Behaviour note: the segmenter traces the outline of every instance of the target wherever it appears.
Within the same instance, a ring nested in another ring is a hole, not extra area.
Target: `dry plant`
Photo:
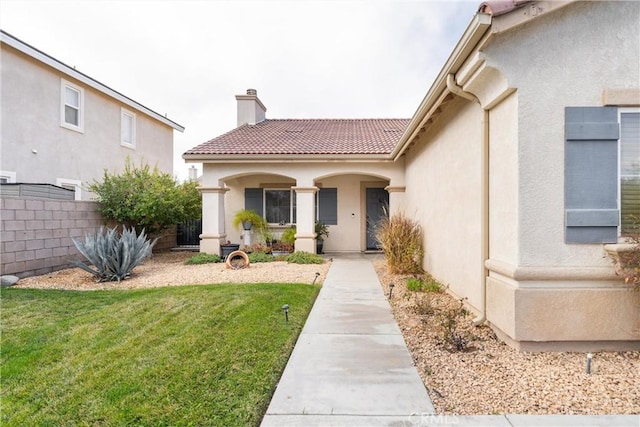
[[[375,229],[375,235],[385,256],[388,268],[391,274],[423,274],[422,264],[424,252],[422,245],[422,230],[419,224],[414,220],[407,217],[404,213],[400,212],[390,217],[384,217],[377,225]]]

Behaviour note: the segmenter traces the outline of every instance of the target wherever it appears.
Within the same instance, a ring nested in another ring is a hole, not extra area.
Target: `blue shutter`
[[[263,211],[263,188],[245,188],[245,209],[252,209],[256,211],[260,216],[264,216]]]
[[[320,188],[318,195],[318,220],[328,225],[337,225],[337,188]]]
[[[617,107],[565,107],[565,239],[566,243],[617,243],[619,217],[618,204],[618,149],[619,129]]]

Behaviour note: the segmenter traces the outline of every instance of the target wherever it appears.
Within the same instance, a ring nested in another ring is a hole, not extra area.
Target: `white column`
[[[389,216],[391,217],[395,214],[403,211],[405,207],[405,194],[406,186],[394,186],[390,185],[384,188],[389,194]]]
[[[202,195],[202,233],[200,236],[200,252],[212,254],[220,254],[220,245],[226,242],[225,217],[225,210],[224,197],[229,188],[223,187],[200,187],[199,189]]]
[[[312,253],[316,253],[315,230],[315,194],[318,190],[316,186],[306,187],[297,187],[292,187],[296,193],[296,203],[297,213],[296,226],[297,232],[295,236],[295,251],[303,251]]]

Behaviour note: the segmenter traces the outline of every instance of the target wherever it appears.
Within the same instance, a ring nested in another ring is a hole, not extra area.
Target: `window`
[[[264,217],[269,224],[295,224],[297,220],[297,211],[296,192],[290,189],[278,188],[265,189],[259,188],[245,188],[245,208],[254,210]],[[328,225],[337,225],[337,188],[322,188],[316,195],[316,218]]]
[[[337,225],[337,188],[321,188],[316,195],[316,218],[321,222],[327,225]]]
[[[15,183],[16,181],[16,172],[6,171],[0,171],[0,183]]]
[[[283,224],[295,223],[295,215],[294,211],[295,207],[295,197],[292,190],[288,189],[264,189],[264,216],[267,222],[271,224]]]
[[[136,128],[136,118],[135,114],[122,108],[121,113],[121,145],[131,148],[135,148]]]
[[[634,222],[634,215],[636,220],[640,220],[640,109],[620,109],[620,142],[619,146],[620,190],[620,211],[621,233],[622,235],[632,232],[632,226]]]
[[[81,181],[77,180],[62,178],[56,178],[56,184],[57,186],[71,190],[75,192],[74,200],[81,200]]]
[[[83,132],[84,119],[83,115],[84,101],[84,93],[83,89],[69,82],[62,80],[61,85],[61,126],[73,130],[80,132]]]

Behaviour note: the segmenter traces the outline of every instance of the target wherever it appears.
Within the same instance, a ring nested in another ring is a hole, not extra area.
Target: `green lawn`
[[[1,413],[0,424],[5,426],[46,425],[158,425],[231,426],[258,425],[319,289],[308,285],[273,284],[170,287],[146,290],[81,292],[48,290],[2,289],[0,361]],[[289,304],[289,322],[285,322],[282,305]]]

